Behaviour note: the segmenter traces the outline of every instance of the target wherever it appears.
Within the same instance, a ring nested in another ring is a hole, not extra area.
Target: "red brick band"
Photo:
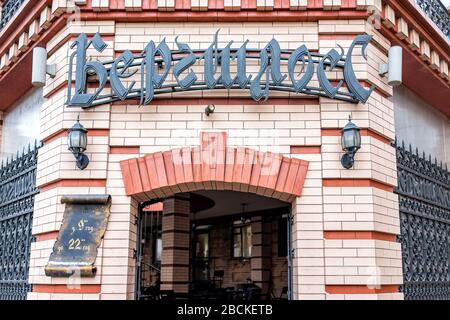
[[[152,212],[157,211],[163,211],[163,202],[159,202],[147,206],[142,210],[144,211],[148,211]]]
[[[374,294],[391,293],[395,293],[399,292],[399,285],[382,285],[378,287],[372,288],[367,286],[361,285],[325,285],[325,291],[330,294]]]
[[[44,145],[56,140],[60,138],[66,138],[68,135],[67,129],[61,129],[49,136],[43,139],[42,142]],[[88,137],[101,136],[109,136],[109,129],[88,129]]]
[[[392,143],[390,139],[380,134],[375,132],[371,129],[365,128],[361,128],[363,129],[360,129],[361,136],[369,136],[379,140],[384,143],[388,144]],[[321,129],[321,135],[324,136],[341,136],[342,132],[342,129],[338,128],[331,128],[327,129]]]
[[[382,232],[374,231],[324,231],[324,238],[327,239],[343,240],[350,239],[371,239],[388,241],[393,242],[397,242],[396,235]]]
[[[109,154],[139,154],[140,152],[140,147],[138,146],[112,146],[111,145]]]
[[[97,284],[83,284],[78,286],[73,284],[73,287],[69,287],[68,285],[62,284],[46,285],[48,284],[34,284],[33,287],[32,292],[53,293],[64,293],[68,294],[73,293],[85,293],[85,294],[89,293],[93,294],[101,292],[101,285]]]
[[[62,179],[39,187],[41,193],[58,187],[106,187],[106,179]]]
[[[58,238],[57,237],[59,233],[58,231],[49,231],[51,232],[47,232],[38,234],[35,235],[36,239],[37,242],[42,241],[50,240],[54,240]]]
[[[370,179],[323,179],[322,182],[323,187],[372,187],[376,188],[381,189],[388,192],[393,192],[393,186]]]
[[[293,154],[320,154],[321,152],[321,146],[291,146],[290,149],[290,153]]]

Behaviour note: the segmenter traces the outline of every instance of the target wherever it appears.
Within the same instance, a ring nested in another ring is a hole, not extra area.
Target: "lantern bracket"
[[[353,167],[354,163],[354,156],[356,152],[352,151],[347,151],[341,158],[341,162],[342,166],[346,169],[349,169]]]
[[[89,162],[89,158],[83,153],[74,153],[75,159],[76,159],[76,163],[77,167],[81,170],[83,170],[88,166]]]

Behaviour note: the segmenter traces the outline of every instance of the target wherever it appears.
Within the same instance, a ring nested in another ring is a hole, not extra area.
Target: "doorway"
[[[232,191],[202,191],[190,192],[189,233],[189,287],[187,295],[161,290],[161,257],[164,253],[163,237],[164,213],[162,204],[158,207],[141,204],[138,222],[138,238],[136,252],[136,298],[141,300],[186,298],[199,299],[254,300],[288,299],[292,297],[292,280],[291,215],[290,210],[291,204],[275,199],[261,196],[251,193]]]

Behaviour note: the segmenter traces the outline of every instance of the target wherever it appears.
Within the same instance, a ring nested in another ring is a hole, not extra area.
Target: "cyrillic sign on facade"
[[[85,108],[120,100],[131,99],[138,99],[141,105],[149,104],[155,95],[193,90],[222,89],[249,89],[250,95],[255,101],[268,100],[270,91],[280,91],[319,96],[356,103],[366,103],[375,86],[366,89],[358,81],[354,71],[352,60],[356,46],[361,46],[362,56],[366,58],[365,51],[373,36],[368,35],[357,35],[345,55],[341,46],[339,51],[332,49],[326,55],[312,52],[303,44],[295,50],[282,50],[277,40],[273,39],[262,49],[247,49],[248,39],[238,48],[232,48],[233,40],[223,48],[219,48],[217,31],[211,44],[206,50],[192,50],[190,46],[175,39],[178,50],[171,50],[164,39],[158,46],[151,40],[137,57],[129,50],[124,51],[117,59],[110,61],[87,61],[87,49],[91,47],[101,53],[107,46],[98,32],[90,41],[85,34],[80,34],[70,48],[77,49],[71,54],[69,64],[69,84],[67,105]],[[328,79],[326,71],[343,70],[343,79],[335,85]],[[247,69],[247,59],[259,59],[259,71],[255,74],[248,74]],[[87,92],[88,76],[96,74],[98,85],[93,92]],[[203,61],[203,80],[190,68]],[[316,72],[319,86],[309,85]],[[72,93],[73,67],[75,58],[75,89]],[[110,83],[112,93],[103,94],[107,82]],[[165,83],[171,71],[175,80],[170,83]],[[140,81],[126,81],[136,75],[140,75]],[[282,73],[282,63],[287,67],[287,74]]]

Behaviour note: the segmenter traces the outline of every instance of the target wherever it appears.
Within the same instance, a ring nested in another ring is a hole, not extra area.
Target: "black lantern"
[[[343,151],[345,152],[341,159],[341,163],[344,168],[349,169],[353,167],[354,161],[354,156],[361,146],[360,128],[355,124],[351,121],[351,117],[349,117],[349,121],[346,125],[342,130],[341,142]]]
[[[68,131],[68,148],[74,155],[76,160],[76,164],[78,168],[82,170],[86,168],[89,163],[89,158],[83,153],[86,149],[87,145],[87,134],[88,130],[87,130],[81,125],[79,121],[79,116],[77,121]]]
[[[215,109],[215,105],[213,104],[209,104],[205,109],[205,113],[208,117],[209,116],[213,113],[214,113]]]

